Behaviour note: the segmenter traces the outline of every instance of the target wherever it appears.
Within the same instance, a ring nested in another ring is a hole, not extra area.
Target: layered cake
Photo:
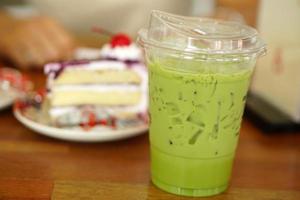
[[[60,126],[85,125],[92,126],[97,124],[114,127],[121,126],[126,126],[132,123],[136,123],[144,116],[147,111],[147,72],[142,60],[141,50],[136,45],[131,42],[129,38],[121,34],[112,38],[111,42],[103,47],[100,52],[101,58],[96,60],[80,60],[58,63],[50,63],[45,66],[44,70],[47,77],[47,99],[49,103],[49,115],[52,122],[56,125]]]

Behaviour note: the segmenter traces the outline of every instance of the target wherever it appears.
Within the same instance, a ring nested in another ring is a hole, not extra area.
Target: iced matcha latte
[[[242,43],[246,36],[237,37],[244,32],[249,31],[256,36],[256,31],[248,27],[242,26],[238,30],[237,24],[222,22],[218,25],[215,20],[204,21],[162,13],[158,11],[153,11],[149,30],[140,33],[140,42],[145,46],[146,59],[149,70],[150,132],[151,156],[151,174],[153,183],[160,188],[172,193],[190,196],[207,196],[217,194],[223,191],[227,188],[231,172],[232,165],[240,131],[240,127],[249,84],[256,58],[262,50],[264,44],[260,44],[259,49],[252,49],[252,53],[243,54]],[[202,24],[202,26],[197,27],[197,23]],[[201,34],[197,28],[201,28]],[[215,44],[216,40],[215,36],[219,42]],[[189,19],[192,23],[188,24]]]
[[[179,186],[183,194],[190,195],[208,195],[215,192],[220,192],[226,189],[230,175],[232,162],[239,134],[240,124],[242,116],[251,74],[251,70],[242,70],[233,74],[202,73],[178,72],[170,70],[158,63],[153,63],[149,65],[150,75],[150,114],[151,121],[150,128],[150,133],[152,164],[152,176],[153,182],[171,192],[176,192],[177,188],[173,188],[169,183]],[[202,190],[194,191],[195,188],[204,188],[208,191]]]

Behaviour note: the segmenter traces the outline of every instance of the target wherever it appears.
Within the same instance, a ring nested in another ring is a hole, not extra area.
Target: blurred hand
[[[14,20],[6,26],[4,30],[0,31],[0,55],[12,62],[18,67],[25,69],[34,68],[40,68],[46,63],[52,61],[57,61],[66,59],[70,57],[72,53],[74,46],[74,41],[70,34],[64,30],[64,29],[60,24],[53,20],[47,17],[34,17],[34,18],[23,20]]]

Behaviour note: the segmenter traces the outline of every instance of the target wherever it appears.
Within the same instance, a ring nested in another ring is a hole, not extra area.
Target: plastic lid
[[[139,32],[138,42],[145,47],[152,46],[169,50],[181,51],[179,53],[200,54],[241,54],[254,55],[258,56],[266,52],[265,44],[259,36],[257,32],[254,28],[234,22],[228,21],[223,21],[205,18],[188,17],[171,14],[154,10],[156,11],[152,11],[150,23],[148,29],[141,29]]]

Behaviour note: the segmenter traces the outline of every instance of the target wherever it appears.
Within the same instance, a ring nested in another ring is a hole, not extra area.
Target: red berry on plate
[[[96,124],[96,115],[94,113],[90,112],[88,116],[88,124],[90,127],[94,127]]]
[[[114,35],[111,40],[110,43],[111,47],[114,48],[118,46],[129,46],[131,44],[131,40],[130,37],[125,34],[121,33]]]

